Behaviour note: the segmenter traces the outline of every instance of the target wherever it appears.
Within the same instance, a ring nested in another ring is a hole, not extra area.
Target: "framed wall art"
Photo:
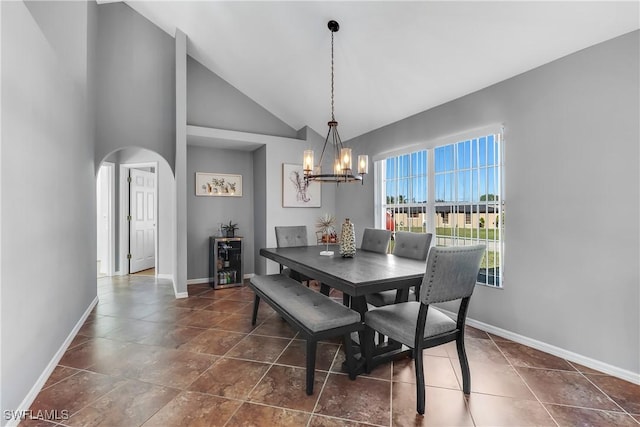
[[[321,184],[317,182],[305,182],[303,169],[302,165],[294,164],[283,164],[282,187],[282,207],[321,207]]]
[[[195,196],[212,196],[235,197],[242,197],[242,175],[214,173],[203,173],[195,172]]]

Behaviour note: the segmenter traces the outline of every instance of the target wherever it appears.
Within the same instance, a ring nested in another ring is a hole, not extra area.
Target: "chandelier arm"
[[[326,137],[325,140],[318,165],[319,165],[321,170],[322,166],[322,165],[325,152],[329,139],[331,132],[331,128],[330,126]]]
[[[337,128],[337,125],[335,128],[335,134],[338,142],[340,146],[340,149],[344,148],[344,146],[343,144]]]
[[[337,165],[334,164],[334,173],[338,174],[341,170],[341,160],[339,143],[340,143],[336,133],[337,129],[334,125],[332,128],[332,142],[334,149],[334,163],[337,163]],[[335,169],[338,164],[340,168],[337,172]]]

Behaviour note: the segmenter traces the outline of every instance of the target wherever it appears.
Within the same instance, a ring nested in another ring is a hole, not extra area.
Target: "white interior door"
[[[156,211],[156,176],[154,172],[145,171],[134,169],[130,169],[130,252],[130,274],[155,267]]]

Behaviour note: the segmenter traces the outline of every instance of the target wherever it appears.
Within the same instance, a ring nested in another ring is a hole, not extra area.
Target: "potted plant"
[[[222,229],[224,230],[225,237],[230,238],[234,237],[235,235],[235,230],[238,229],[237,223],[232,223],[231,219],[228,224],[226,224],[222,225]]]

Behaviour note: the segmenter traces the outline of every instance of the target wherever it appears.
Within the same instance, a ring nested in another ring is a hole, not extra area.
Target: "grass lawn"
[[[482,239],[495,240],[499,239],[499,230],[491,228],[459,228],[441,227],[437,227],[436,230],[436,235],[441,236],[452,236],[466,238],[478,238]]]
[[[499,239],[499,229],[489,228],[462,228],[440,227],[436,227],[436,235],[447,237],[452,236],[466,238],[476,238],[494,240]],[[396,226],[396,231],[408,231],[422,233],[427,232],[420,228],[412,228],[400,226]]]
[[[457,230],[451,228],[439,227],[436,230],[437,236],[448,237],[452,236],[466,238],[477,238],[479,231],[480,239],[484,239],[495,240],[499,235],[499,230],[491,229],[457,229],[458,235],[453,234],[451,233]],[[494,251],[487,251],[484,256],[481,264],[481,268],[492,268],[500,266],[499,259],[499,253]],[[408,227],[397,227],[397,231],[405,231],[422,232],[415,229],[409,230]],[[395,241],[391,239],[389,246],[389,253],[393,252]]]

